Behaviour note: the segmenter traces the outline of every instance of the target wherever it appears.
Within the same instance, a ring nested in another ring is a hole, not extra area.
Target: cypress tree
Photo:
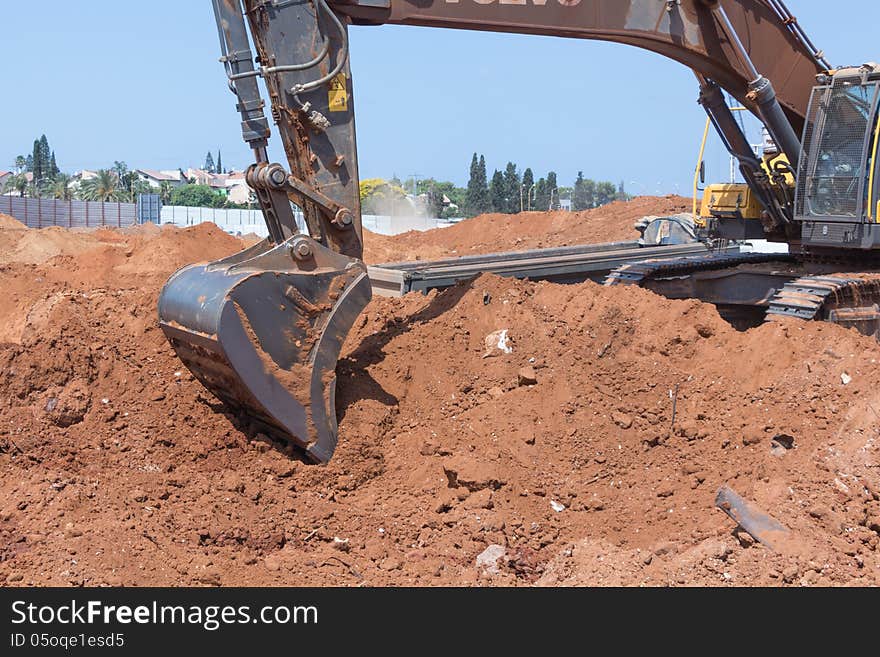
[[[474,153],[472,159],[470,167],[469,178],[466,190],[464,209],[467,214],[472,216],[478,213],[478,209],[479,201],[477,188],[478,170],[479,165],[476,152]]]
[[[216,168],[218,173],[226,173],[223,169],[222,162],[221,152],[218,148],[218,152],[216,164]]]
[[[582,171],[578,171],[578,175],[573,187],[572,204],[572,209],[576,211],[584,210],[589,207],[589,202],[586,196],[585,180]]]
[[[548,201],[548,210],[558,210],[560,206],[557,182],[557,176],[555,172],[552,171],[548,173],[547,179]]]
[[[482,212],[490,212],[492,206],[488,186],[487,173],[485,159],[483,155],[481,155],[479,160],[478,173],[478,184],[480,200],[479,211]]]
[[[549,207],[549,192],[547,182],[544,178],[540,178],[535,185],[535,190],[533,208],[535,210],[546,211]]]
[[[33,146],[32,163],[33,181],[36,186],[43,178],[43,163],[40,146],[40,140],[35,140]]]
[[[474,216],[491,210],[492,205],[487,180],[485,158],[474,153],[472,159],[470,169],[470,175],[466,191],[465,200],[465,211],[469,216]]]
[[[51,151],[45,134],[43,134],[39,141],[39,146],[43,176],[47,178],[51,176]]]
[[[521,199],[524,202],[522,195],[521,182],[515,163],[508,162],[503,175],[504,183],[504,193],[506,202],[504,211],[508,213],[513,214],[520,212],[521,208]]]
[[[505,176],[500,171],[496,169],[493,175],[490,186],[490,197],[493,211],[499,213],[506,213],[508,204],[506,194]]]
[[[51,152],[50,164],[49,168],[50,176],[53,180],[57,177],[60,172],[56,162],[54,151]]]
[[[210,151],[206,154],[206,158],[204,166],[204,170],[210,173],[215,173],[215,167],[213,157]]]
[[[534,191],[533,188],[535,182],[533,173],[530,167],[523,172],[522,182],[524,199],[523,204],[523,208],[526,210],[533,209],[533,204],[531,200]]]

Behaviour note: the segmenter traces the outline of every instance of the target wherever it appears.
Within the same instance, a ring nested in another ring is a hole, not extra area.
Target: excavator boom
[[[336,362],[346,333],[370,299],[370,284],[364,266],[355,134],[353,89],[349,63],[348,24],[401,24],[546,35],[612,41],[657,52],[692,68],[700,81],[702,101],[762,203],[779,222],[789,221],[790,211],[771,198],[727,111],[719,90],[726,90],[762,119],[795,165],[799,139],[815,75],[828,67],[780,0],[308,0],[212,0],[221,46],[221,56],[241,119],[242,137],[252,147],[255,162],[246,175],[265,216],[269,237],[258,245],[218,262],[186,266],[168,281],[159,300],[160,325],[183,361],[206,386],[254,429],[300,446],[316,462],[330,459],[338,441],[334,398]],[[270,128],[257,78],[263,79],[288,166],[267,161]],[[638,72],[611,68],[608,77],[638,76]],[[597,80],[595,102],[604,102],[608,94]]]

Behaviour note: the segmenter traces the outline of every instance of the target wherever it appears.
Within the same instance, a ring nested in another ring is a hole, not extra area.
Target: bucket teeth
[[[332,457],[338,439],[335,406],[335,370],[342,344],[353,323],[371,298],[371,288],[364,263],[338,254],[299,234],[275,247],[269,241],[226,259],[207,264],[192,265],[175,273],[162,290],[159,301],[159,322],[181,360],[209,390],[235,413],[243,415],[261,432],[299,446],[313,461],[326,462]],[[309,258],[292,256],[307,249],[294,250],[304,242],[309,245]]]

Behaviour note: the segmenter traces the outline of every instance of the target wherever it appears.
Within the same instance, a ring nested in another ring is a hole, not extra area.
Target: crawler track
[[[640,284],[646,280],[679,276],[684,276],[701,271],[728,269],[743,264],[756,264],[770,262],[795,262],[795,257],[786,254],[770,253],[732,253],[716,252],[716,253],[641,261],[620,266],[609,273],[604,282],[605,286]]]
[[[807,320],[816,319],[822,320],[827,319],[829,311],[844,308],[865,307],[880,302],[880,273],[871,273],[818,275],[801,277],[786,284],[771,301],[767,316],[768,321],[781,317],[794,317]]]

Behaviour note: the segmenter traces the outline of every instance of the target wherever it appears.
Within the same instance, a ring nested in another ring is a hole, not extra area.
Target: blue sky
[[[580,169],[588,177],[625,182],[630,193],[688,192],[705,116],[696,103],[695,80],[687,68],[646,51],[600,42],[408,27],[352,27],[352,55],[361,177],[430,176],[465,184],[472,151],[485,152],[490,172],[511,160],[542,175],[556,169],[561,184],[570,184]],[[45,132],[63,170],[106,167],[119,158],[133,167],[167,168],[202,165],[206,151],[221,148],[225,166],[246,167],[250,154],[240,138],[233,97],[226,89],[210,0],[151,0],[147,3],[111,0],[19,2],[3,1],[4,100],[0,104],[0,169],[10,168],[15,156],[31,151],[33,139]],[[880,60],[880,50],[871,47],[880,17],[880,3],[852,0],[835,2],[833,12],[814,0],[790,0],[789,7],[833,65]],[[728,174],[727,156],[716,142],[708,149],[707,164],[710,177],[720,180]],[[612,65],[627,77],[617,80],[607,78]],[[274,158],[284,157],[275,140]]]

